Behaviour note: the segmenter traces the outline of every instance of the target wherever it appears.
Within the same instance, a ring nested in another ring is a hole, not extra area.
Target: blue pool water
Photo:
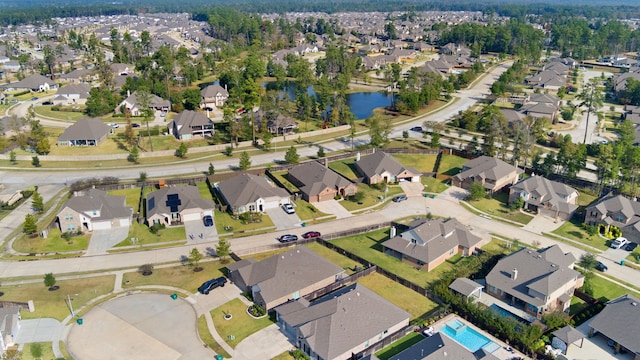
[[[445,325],[440,331],[452,339],[456,341],[468,349],[472,352],[475,352],[480,349],[483,348],[489,352],[492,352],[499,348],[500,346],[492,342],[486,337],[475,330],[467,326],[462,322],[458,320],[453,320]]]

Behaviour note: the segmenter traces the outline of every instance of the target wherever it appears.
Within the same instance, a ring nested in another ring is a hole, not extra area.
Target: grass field
[[[385,195],[384,186],[381,190],[373,186],[361,182],[358,186],[358,191],[364,194],[363,199],[358,202],[347,198],[339,203],[347,210],[352,211],[370,207],[381,203],[386,200],[390,200],[394,196],[403,193],[402,189],[397,185],[388,185],[388,191]]]
[[[211,314],[216,330],[225,341],[233,348],[234,348],[244,339],[258,331],[274,323],[268,316],[260,319],[255,319],[248,315],[247,310],[248,306],[239,299],[236,298],[211,311]],[[232,318],[228,320],[223,319],[225,314],[231,314]]]
[[[377,273],[373,273],[365,277],[359,279],[358,282],[372,290],[379,295],[411,314],[412,319],[417,318],[429,312],[438,307],[438,305],[424,296]]]
[[[490,198],[485,198],[475,201],[468,202],[469,204],[479,210],[491,215],[504,218],[525,225],[529,223],[534,217],[523,213],[518,210],[512,210],[507,206],[508,194],[502,193],[496,193]]]
[[[592,285],[593,289],[593,297],[605,302],[619,297],[625,294],[630,293],[636,297],[640,297],[640,293],[633,291],[627,289],[610,281],[605,278],[595,275],[590,281]]]
[[[106,275],[104,276],[91,277],[69,280],[58,280],[55,285],[61,287],[57,290],[53,291],[48,291],[47,287],[42,282],[17,285],[3,285],[2,288],[3,295],[1,300],[8,301],[26,302],[33,299],[36,311],[32,312],[25,311],[21,312],[21,318],[28,319],[50,317],[61,321],[70,314],[67,301],[67,295],[70,294],[73,307],[77,310],[91,300],[95,298],[113,291],[115,275]]]
[[[118,196],[125,196],[125,202],[126,206],[133,208],[134,212],[138,212],[138,208],[140,200],[141,190],[140,188],[132,188],[128,189],[124,189],[107,191],[109,195]]]
[[[184,226],[168,227],[164,229],[160,229],[157,234],[153,234],[145,224],[141,224],[136,221],[133,221],[129,229],[128,237],[115,246],[118,247],[136,245],[145,245],[158,244],[180,240],[186,240],[186,234]],[[135,245],[131,242],[131,237],[136,239]]]
[[[300,190],[294,185],[286,178],[287,171],[282,171],[278,172],[272,172],[271,174],[275,177],[284,185],[287,190],[291,193],[299,192]]]
[[[344,177],[350,180],[354,180],[359,177],[357,174],[354,163],[355,163],[355,158],[349,158],[345,159],[331,162],[328,165],[329,168],[340,174]]]
[[[25,344],[21,354],[20,360],[36,360],[55,359],[53,351],[51,342],[43,342],[39,343],[33,343]],[[31,350],[32,346],[37,345],[35,344],[39,344],[42,351],[42,356],[36,358],[32,356]]]
[[[196,184],[198,188],[201,198],[213,201],[213,197],[210,189],[206,182],[198,182]]]
[[[45,253],[68,252],[86,250],[88,246],[91,235],[87,233],[77,236],[72,237],[69,242],[61,237],[61,231],[55,227],[49,233],[46,238],[39,237],[31,238],[23,235],[13,242],[13,249],[19,252],[26,253]]]
[[[244,224],[239,220],[234,219],[228,212],[223,212],[215,209],[214,217],[214,221],[218,234],[224,234],[230,232],[224,229],[228,226],[232,228],[231,232],[238,233],[249,232],[264,228],[271,228],[275,227],[272,221],[267,214],[262,214],[262,222]]]
[[[149,276],[144,276],[137,272],[124,272],[122,288],[129,288],[137,286],[152,285],[161,285],[177,287],[187,291],[195,293],[200,285],[211,278],[223,276],[224,274],[222,270],[228,264],[222,264],[218,261],[206,261],[200,262],[199,267],[203,267],[203,271],[198,272],[194,272],[192,267],[185,265],[157,268],[153,269],[153,274]],[[182,255],[189,256],[186,253]]]
[[[314,242],[315,243],[310,243],[305,246],[317,253],[331,262],[339,266],[344,269],[347,275],[354,273],[353,269],[357,266],[361,266],[361,264],[345,256],[318,243]]]
[[[34,110],[36,114],[46,117],[52,118],[64,121],[75,121],[83,117],[89,117],[81,111],[53,111],[51,106],[42,106],[34,106]],[[81,110],[85,108],[84,106],[79,107]]]
[[[608,249],[608,246],[606,244],[606,240],[597,235],[591,236],[582,228],[582,222],[573,218],[569,221],[566,221],[558,228],[551,233],[553,233],[576,241],[584,244],[604,251]]]
[[[399,161],[405,166],[413,167],[422,172],[433,172],[436,163],[437,155],[419,154],[393,154],[393,157]]]
[[[430,193],[440,193],[444,191],[450,187],[442,181],[438,179],[435,178],[422,176],[421,179],[422,184],[425,186],[424,191]]]
[[[330,215],[319,211],[315,206],[303,200],[294,200],[296,213],[301,220],[313,222],[316,218],[327,216]],[[335,218],[335,216],[332,216],[331,219]]]
[[[457,174],[461,171],[462,167],[465,163],[470,160],[454,155],[443,155],[438,169],[438,174],[441,174],[449,176],[453,176]]]

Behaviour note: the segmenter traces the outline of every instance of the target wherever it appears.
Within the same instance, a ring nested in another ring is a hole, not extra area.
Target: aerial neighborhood
[[[602,5],[510,3],[470,4],[358,1],[337,2],[231,1],[224,6],[197,0],[183,4],[145,0],[135,4],[53,1],[0,4],[0,234],[4,244],[0,264],[0,359],[121,359],[431,360],[452,359],[640,359],[640,109],[640,6],[615,1]]]

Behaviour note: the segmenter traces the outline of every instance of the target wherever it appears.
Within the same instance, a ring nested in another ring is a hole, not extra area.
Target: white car
[[[115,123],[108,123],[107,125],[113,128],[119,128],[119,124]]]
[[[282,206],[283,210],[288,214],[294,214],[295,212],[295,211],[294,207],[290,204],[285,204],[283,205]]]
[[[614,249],[619,249],[625,246],[628,242],[629,241],[625,238],[623,237],[619,237],[617,238],[611,242],[610,247]]]

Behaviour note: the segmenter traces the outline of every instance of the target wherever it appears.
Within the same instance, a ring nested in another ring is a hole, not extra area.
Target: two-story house
[[[577,200],[579,195],[577,190],[562,183],[549,180],[541,176],[533,176],[519,182],[511,187],[509,195],[509,203],[513,203],[516,199],[521,198],[524,200],[524,208],[531,210],[550,217],[565,220],[569,219],[578,207]]]
[[[130,226],[133,212],[132,208],[125,205],[125,196],[113,196],[109,195],[104,191],[96,189],[90,189],[85,193],[79,193],[74,196],[65,203],[57,214],[56,221],[61,232],[90,231],[101,229],[109,229],[121,227]]]
[[[621,195],[609,195],[599,200],[595,203],[587,207],[585,213],[585,223],[592,225],[604,225],[607,229],[611,226],[615,226],[621,230],[624,237],[633,242],[640,242],[640,202],[631,200]]]
[[[200,107],[204,109],[210,109],[221,108],[225,103],[229,96],[227,89],[217,84],[213,84],[208,86],[201,90],[201,98],[202,98]]]
[[[517,183],[519,176],[524,171],[499,159],[487,156],[481,156],[465,163],[460,173],[452,177],[452,185],[466,189],[470,188],[471,184],[478,183],[482,185],[488,192],[493,193],[500,190],[505,187]]]
[[[188,140],[200,137],[209,137],[214,135],[214,125],[213,121],[203,114],[195,111],[187,110],[177,115],[167,126],[169,134],[173,135],[180,140]]]

